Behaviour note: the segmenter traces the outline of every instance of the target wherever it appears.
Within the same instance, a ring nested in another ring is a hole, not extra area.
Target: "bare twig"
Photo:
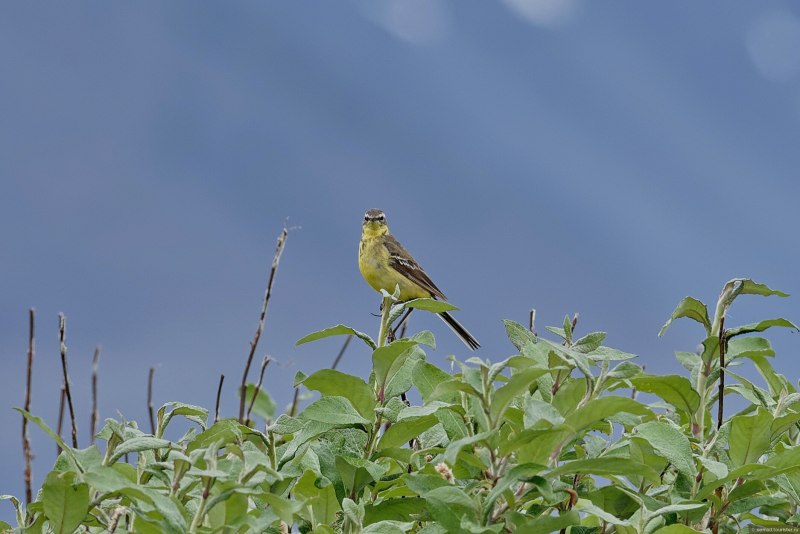
[[[216,397],[215,410],[215,416],[214,421],[215,423],[219,421],[219,410],[221,393],[225,377],[225,375],[221,373],[218,388]]]
[[[25,464],[24,473],[25,492],[26,504],[32,503],[32,468],[31,466],[33,457],[31,447],[28,429],[28,419],[23,416],[22,425],[22,429],[23,451]],[[32,375],[32,367],[35,351],[34,324],[35,326],[35,311],[32,307],[29,311],[29,339],[27,357],[27,364],[26,387],[24,408],[26,412],[30,412]]]
[[[72,400],[66,360],[67,350],[65,342],[66,318],[62,312],[59,316],[59,332],[60,348],[64,385],[65,393],[71,421],[71,430],[72,444],[74,448],[78,448],[77,435],[77,428],[74,408]]]
[[[533,307],[529,313],[529,330],[536,335],[535,327],[535,323],[536,311]]]
[[[64,417],[65,405],[65,388],[63,384],[61,384],[59,402],[57,429],[56,431],[58,436],[62,438],[63,421]],[[62,450],[60,446],[57,443],[57,454],[60,454]]]
[[[293,398],[293,400],[288,414],[290,417],[294,417],[297,412],[297,408],[299,399],[299,388],[295,387]]]
[[[274,280],[280,259],[288,235],[288,231],[285,226],[278,238],[275,254],[273,258],[271,269],[256,332],[253,339],[250,344],[250,349],[243,375],[241,385],[241,391],[244,392],[250,367],[260,338],[263,330],[267,309],[271,295]],[[242,393],[240,396],[239,423],[244,423],[245,410],[245,397]]]
[[[721,427],[723,421],[724,401],[725,373],[725,357],[727,345],[726,331],[724,327],[724,322],[725,318],[723,315],[720,320],[719,341],[719,363],[720,371],[718,397],[718,413],[717,430]]]
[[[344,354],[349,344],[353,337],[353,334],[347,336],[331,367],[331,369],[335,370]]]
[[[151,434],[155,435],[156,431],[154,415],[154,409],[152,399],[153,382],[155,367],[150,367],[148,375],[147,394],[147,406],[151,430]]]
[[[94,353],[92,365],[92,377],[91,381],[92,393],[92,410],[90,424],[90,439],[92,444],[94,445],[97,426],[97,423],[99,416],[97,394],[97,373],[100,354],[100,347],[97,346]]]
[[[260,370],[259,379],[257,383],[255,388],[246,413],[246,419],[250,421],[250,415],[257,397],[259,393],[262,386],[264,374],[267,366],[272,361],[269,356],[265,356],[262,360]],[[241,394],[244,396],[247,390],[243,389]]]

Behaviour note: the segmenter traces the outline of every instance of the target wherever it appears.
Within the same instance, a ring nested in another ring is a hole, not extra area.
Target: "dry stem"
[[[62,312],[59,316],[59,329],[60,349],[65,393],[71,421],[71,427],[72,447],[78,448],[77,435],[77,428],[75,414],[72,399],[68,374],[67,369],[67,362],[66,358],[67,352],[65,341],[66,319]]]
[[[215,416],[214,421],[215,423],[219,421],[219,410],[221,393],[225,377],[225,375],[221,373],[216,397],[215,410]]]
[[[149,419],[151,430],[151,434],[155,435],[156,431],[154,415],[154,409],[152,399],[152,395],[154,372],[154,367],[150,367],[148,375],[147,396],[147,404]]]
[[[32,503],[32,469],[31,465],[33,457],[31,449],[28,427],[28,419],[23,416],[22,425],[22,430],[23,450],[25,465],[24,474],[25,492],[26,504]],[[32,307],[29,311],[29,339],[27,357],[27,365],[26,388],[24,410],[30,414],[32,374],[32,367],[35,351],[34,327],[35,321],[35,311]]]
[[[243,375],[241,385],[241,389],[239,415],[239,422],[244,424],[245,412],[245,397],[244,393],[249,372],[256,349],[263,330],[267,309],[271,295],[274,280],[280,259],[288,235],[288,231],[285,226],[278,238],[275,254],[273,260],[256,332],[253,339],[250,344],[250,349]]]
[[[97,423],[99,416],[97,394],[97,375],[100,352],[100,347],[97,346],[94,353],[92,365],[92,376],[91,380],[92,394],[92,410],[90,424],[90,439],[92,444],[95,444],[95,439],[97,427]]]

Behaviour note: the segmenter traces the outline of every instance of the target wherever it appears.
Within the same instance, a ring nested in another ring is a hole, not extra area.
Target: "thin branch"
[[[724,327],[725,316],[720,318],[719,341],[719,365],[720,369],[718,399],[718,413],[717,430],[721,427],[723,421],[724,401],[725,373],[725,357],[727,341],[726,336],[726,331]]]
[[[62,383],[60,390],[60,398],[59,403],[57,428],[56,432],[59,437],[62,437],[63,431],[62,433],[65,407],[65,388]],[[62,451],[61,447],[57,443],[57,454],[60,454]]]
[[[155,435],[156,431],[154,415],[154,409],[152,399],[153,384],[154,372],[155,371],[154,367],[150,367],[148,375],[147,392],[147,406],[151,430],[151,434]]]
[[[408,321],[405,321],[402,325],[400,329],[399,335],[401,339],[406,337],[406,332],[408,325]]]
[[[269,356],[265,356],[262,360],[260,370],[259,379],[255,388],[246,413],[246,419],[250,421],[250,415],[257,397],[259,393],[262,386],[264,374],[266,369],[268,365],[272,360]],[[243,388],[242,393],[243,397],[246,392]]]
[[[67,353],[67,348],[65,342],[66,318],[62,312],[59,316],[59,332],[60,348],[64,385],[71,423],[71,430],[72,444],[74,448],[78,448],[77,435],[77,427],[68,374],[66,357]]]
[[[32,468],[31,466],[33,457],[28,430],[28,419],[23,416],[22,423],[22,429],[23,451],[25,464],[24,473],[25,492],[26,504],[32,503]],[[26,391],[24,407],[25,411],[30,413],[32,376],[32,368],[35,351],[35,339],[34,335],[35,317],[35,311],[32,307],[29,311],[29,339],[27,357]]]
[[[288,414],[290,417],[294,417],[297,412],[297,408],[299,399],[299,387],[295,387],[293,398],[293,400]]]
[[[90,435],[91,443],[95,444],[95,439],[97,427],[97,423],[99,416],[97,394],[97,381],[98,375],[97,375],[100,352],[100,346],[97,346],[94,353],[92,365],[92,376],[91,380],[92,394],[92,410],[90,424]]]
[[[353,337],[353,334],[347,336],[331,367],[331,369],[335,370],[344,354],[349,344]]]
[[[219,410],[221,394],[222,389],[225,377],[225,375],[221,373],[218,388],[216,397],[215,410],[215,416],[214,421],[215,423],[219,421]]]
[[[275,254],[273,258],[271,269],[256,332],[253,339],[250,344],[250,349],[243,374],[241,386],[241,391],[244,392],[250,367],[260,338],[263,330],[267,309],[269,302],[275,277],[280,259],[288,235],[288,231],[285,226],[278,238]],[[243,423],[245,414],[245,397],[242,393],[240,396],[239,423]]]

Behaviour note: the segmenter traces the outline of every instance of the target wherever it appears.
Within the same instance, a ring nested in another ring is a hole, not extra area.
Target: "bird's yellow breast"
[[[359,269],[362,275],[371,287],[379,292],[382,288],[392,295],[399,284],[400,290],[399,300],[403,301],[418,298],[430,297],[430,293],[392,268],[390,264],[390,255],[383,243],[384,235],[371,232],[365,227],[359,247]]]

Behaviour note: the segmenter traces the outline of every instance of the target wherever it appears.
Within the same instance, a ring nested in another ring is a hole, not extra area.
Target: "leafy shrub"
[[[23,416],[46,431],[63,450],[33,502],[25,508],[16,500],[18,527],[0,526],[20,532],[153,532],[288,532],[291,528],[322,533],[484,533],[511,532],[634,533],[737,532],[747,523],[768,526],[798,525],[800,496],[800,395],[789,380],[774,371],[769,359],[775,354],[766,338],[748,335],[774,327],[796,327],[782,318],[726,329],[725,316],[735,298],[745,294],[786,296],[745,278],[727,282],[711,318],[704,303],[688,296],[680,303],[662,331],[676,318],[691,318],[703,326],[702,351],[676,354],[687,376],[646,374],[630,354],[601,345],[606,335],[597,331],[575,339],[575,323],[567,317],[560,328],[547,327],[555,341],[540,337],[516,322],[505,321],[506,333],[518,353],[496,364],[475,357],[456,364],[458,372],[452,375],[426,360],[424,346],[434,347],[433,334],[425,332],[386,342],[393,323],[410,307],[435,312],[450,309],[446,303],[423,299],[400,304],[386,294],[378,340],[342,325],[306,336],[298,344],[336,335],[355,335],[374,351],[369,381],[328,368],[296,377],[296,384],[320,395],[300,412],[280,415],[262,431],[229,418],[208,425],[206,409],[169,402],[158,411],[155,433],[144,433],[135,422],[108,420],[98,436],[104,447],[71,448],[39,418],[21,409]],[[274,407],[265,392],[250,384],[244,394],[256,395],[255,412],[271,421]],[[165,428],[178,416],[197,425],[174,443],[163,438]],[[731,369],[750,360],[764,381],[754,385]],[[724,396],[739,395],[746,407],[725,420]],[[641,391],[653,402],[637,400]]]

